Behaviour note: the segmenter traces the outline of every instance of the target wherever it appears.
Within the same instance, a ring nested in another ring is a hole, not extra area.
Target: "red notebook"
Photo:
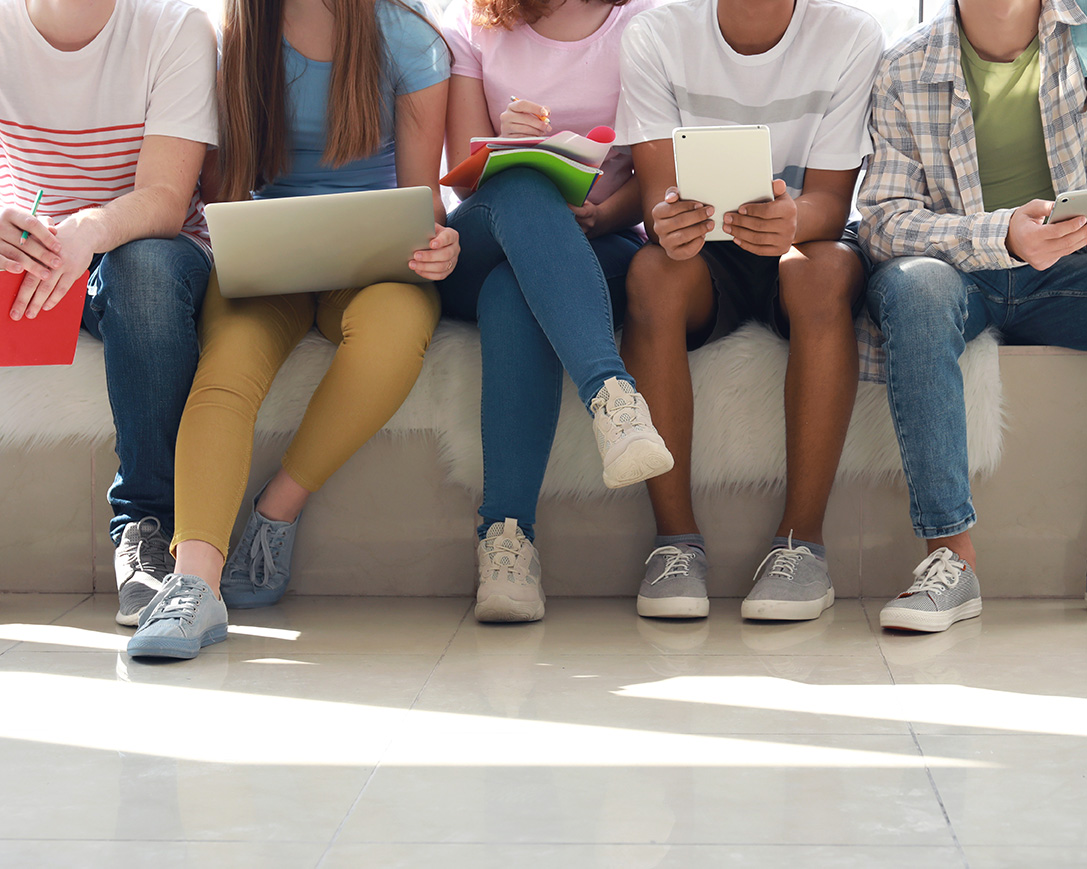
[[[50,311],[40,311],[34,319],[24,317],[16,322],[10,318],[10,311],[25,274],[0,271],[0,366],[39,365],[69,365],[73,361],[87,288],[88,273],[84,273],[73,285],[60,302]]]

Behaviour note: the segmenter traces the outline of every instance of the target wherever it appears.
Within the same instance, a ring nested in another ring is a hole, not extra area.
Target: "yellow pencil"
[[[545,106],[543,114],[534,114],[540,121],[547,123],[549,120],[549,111]],[[519,100],[520,98],[511,95],[510,100],[511,103]]]

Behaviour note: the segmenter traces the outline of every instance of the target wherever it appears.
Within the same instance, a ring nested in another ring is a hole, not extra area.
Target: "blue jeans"
[[[887,359],[888,397],[909,489],[911,517],[916,535],[928,539],[951,536],[968,530],[976,521],[969,484],[963,380],[958,361],[966,343],[992,324],[1008,344],[1035,344],[1087,349],[1087,254],[1068,255],[1043,272],[1028,266],[1005,270],[989,270],[964,273],[939,260],[923,257],[898,258],[879,264],[868,283],[869,312],[884,334]]]
[[[565,368],[570,374],[586,407],[610,376],[633,383],[618,354],[614,338],[613,303],[619,315],[625,300],[625,275],[630,261],[643,241],[632,229],[588,240],[553,183],[533,170],[508,170],[490,180],[450,215],[449,225],[458,230],[463,253],[454,272],[438,285],[446,315],[479,322],[482,352],[482,426],[484,477],[481,535],[489,524],[513,517],[532,540],[536,506],[556,428]]]
[[[205,293],[211,266],[208,256],[191,240],[180,235],[173,239],[145,239],[132,241],[92,260],[82,326],[103,342],[106,382],[114,420],[119,471],[107,494],[114,514],[110,524],[110,535],[117,544],[125,525],[151,515],[159,519],[168,538],[172,534],[174,510],[174,452],[177,430],[199,357],[196,321]]]

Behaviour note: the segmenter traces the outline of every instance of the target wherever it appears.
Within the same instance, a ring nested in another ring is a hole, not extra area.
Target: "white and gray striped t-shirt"
[[[879,23],[867,13],[833,0],[797,0],[790,24],[780,42],[762,55],[741,56],[724,40],[716,18],[716,0],[681,0],[636,16],[623,35],[621,61],[622,92],[616,124],[617,144],[631,145],[671,137],[674,127],[764,123],[770,127],[774,175],[784,179],[793,198],[801,194],[805,169],[847,170],[857,168],[872,149],[868,126],[870,91],[885,39]]]

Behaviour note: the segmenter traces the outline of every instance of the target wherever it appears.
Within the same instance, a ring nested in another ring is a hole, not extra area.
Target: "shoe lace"
[[[951,551],[945,548],[941,548],[926,558],[914,571],[915,582],[900,597],[929,592],[939,595],[955,586],[961,577],[965,566],[964,562],[956,559]]]
[[[277,572],[275,560],[282,546],[282,535],[276,533],[270,524],[262,522],[253,540],[250,550],[250,581],[254,587],[267,587]],[[261,575],[258,579],[258,571]]]
[[[139,542],[126,559],[129,568],[161,578],[171,571],[171,567],[168,563],[169,553],[169,543],[161,532],[161,522],[155,517],[145,517],[138,522]]]
[[[204,595],[204,590],[200,581],[193,577],[182,577],[167,596],[161,599],[144,623],[167,619],[179,619],[191,625],[197,606]]]
[[[500,571],[507,571],[518,579],[527,579],[529,571],[529,559],[524,557],[524,549],[520,542],[504,534],[497,537],[484,539],[484,548],[491,570]],[[513,545],[507,545],[505,541],[509,541]]]
[[[770,560],[774,559],[766,576],[776,576],[791,581],[795,579],[795,572],[804,555],[814,555],[807,546],[792,547],[792,534],[790,533],[787,547],[783,548],[772,549],[766,556],[755,571],[755,579],[759,576],[762,569]]]
[[[611,425],[610,440],[620,440],[628,431],[640,428],[646,425],[639,394],[622,392],[605,400],[594,406],[593,414],[602,413]]]
[[[696,557],[697,553],[693,551],[684,552],[675,546],[669,545],[654,549],[644,563],[648,564],[654,557],[659,555],[665,557],[665,563],[663,571],[657,578],[650,581],[650,585],[654,585],[658,582],[669,577],[689,576],[690,566],[691,561]]]

